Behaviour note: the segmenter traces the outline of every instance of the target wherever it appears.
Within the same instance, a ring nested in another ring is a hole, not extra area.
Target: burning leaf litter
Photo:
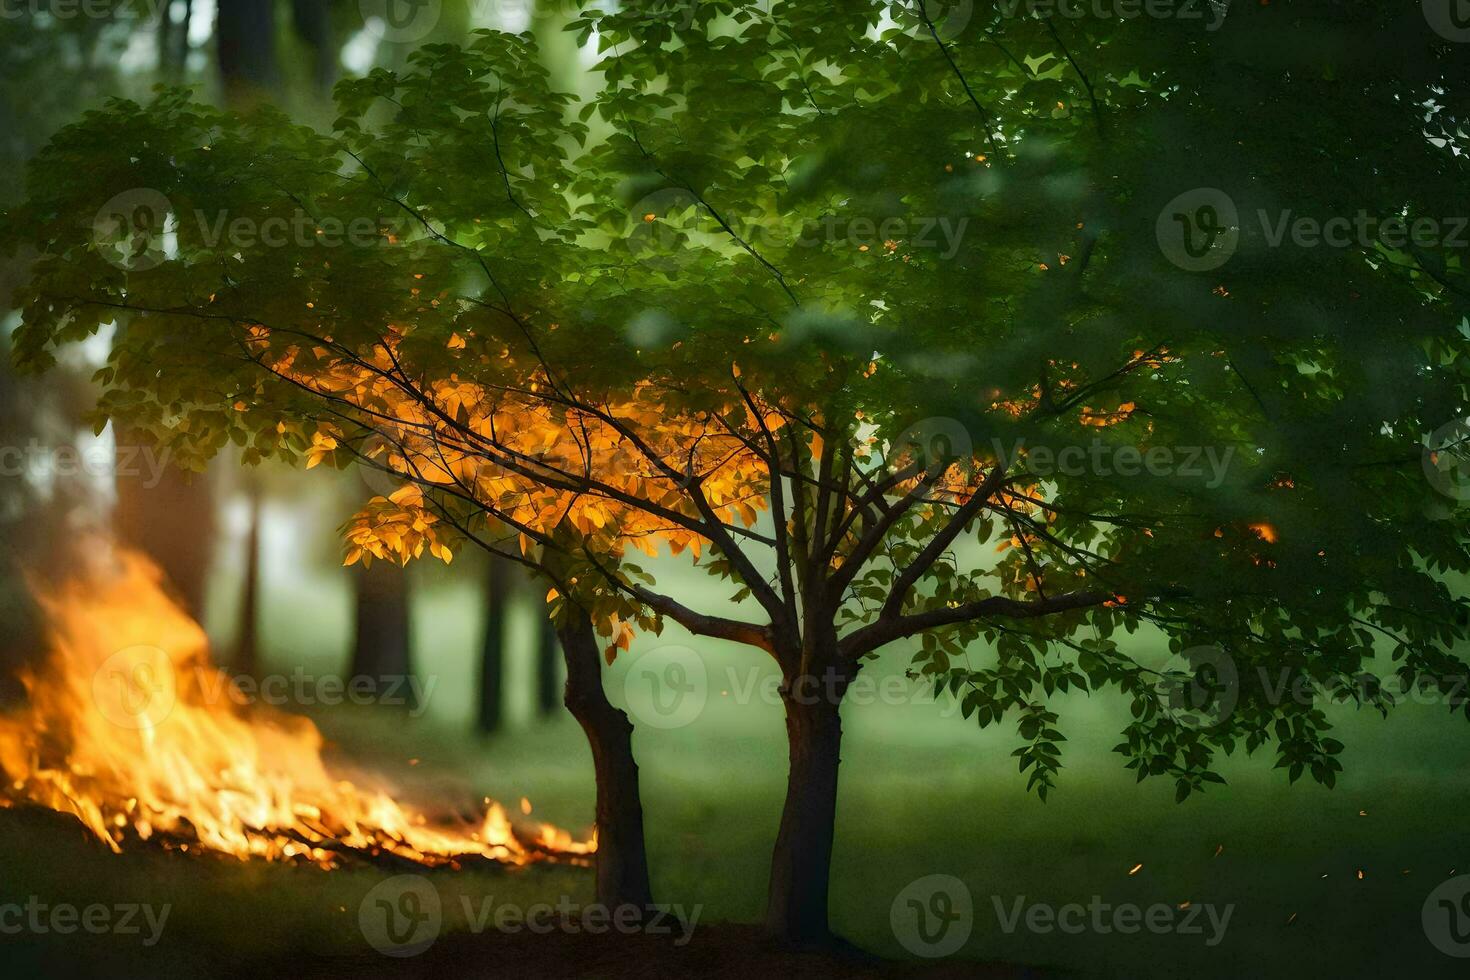
[[[37,595],[50,632],[48,657],[21,675],[28,703],[0,719],[0,806],[37,805],[73,815],[116,853],[131,839],[234,856],[336,867],[346,857],[393,857],[422,865],[458,867],[460,859],[479,858],[516,866],[548,860],[585,864],[596,845],[544,822],[532,830],[514,826],[502,806],[489,800],[480,818],[439,819],[395,800],[388,792],[357,784],[336,774],[323,758],[323,736],[310,720],[209,695],[231,689],[229,679],[212,665],[204,631],[163,592],[160,572],[139,555],[101,547],[109,566]]]

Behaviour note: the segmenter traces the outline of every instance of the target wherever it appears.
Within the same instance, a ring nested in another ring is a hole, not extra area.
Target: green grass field
[[[1014,732],[978,731],[943,704],[848,704],[832,903],[833,925],[856,944],[881,956],[908,958],[889,925],[893,900],[911,880],[935,873],[963,880],[974,901],[974,928],[961,957],[1052,967],[1083,976],[1463,976],[1464,962],[1442,955],[1426,939],[1420,912],[1430,891],[1454,872],[1470,872],[1470,744],[1464,724],[1411,705],[1388,719],[1341,711],[1347,773],[1332,792],[1304,782],[1292,788],[1266,758],[1226,762],[1228,784],[1178,806],[1165,780],[1138,785],[1109,750],[1123,721],[1121,702],[1073,696],[1060,702],[1068,749],[1057,792],[1044,804],[1027,794],[1010,757]],[[303,951],[330,956],[364,950],[356,913],[365,890],[391,872],[361,869],[332,872],[150,852],[111,856],[72,828],[10,812],[0,815],[0,875],[7,896],[38,894],[56,901],[171,901],[175,906],[164,940],[151,950],[108,948],[109,963],[144,963],[157,976],[268,962]],[[780,707],[760,700],[736,704],[741,686],[773,669],[746,652],[705,644],[709,703],[689,725],[666,731],[643,725],[636,734],[655,887],[662,901],[701,906],[701,922],[757,922],[763,908],[767,863],[783,792],[785,750]],[[486,739],[469,734],[480,611],[474,584],[438,572],[422,575],[414,611],[420,673],[436,683],[423,717],[410,720],[391,708],[340,708],[314,712],[342,758],[388,773],[409,799],[531,798],[537,816],[582,831],[592,818],[591,761],[580,732],[568,716],[539,721],[517,704],[507,733]],[[1005,931],[996,912],[1017,903],[1086,904],[1100,902],[1233,907],[1223,938],[1211,946],[1208,920],[1201,935]],[[335,584],[281,577],[272,579],[265,638],[279,669],[336,670],[341,661],[347,600]],[[453,931],[459,894],[523,902],[590,897],[590,876],[574,868],[537,868],[522,872],[435,873]],[[643,637],[605,676],[611,698],[622,703],[630,665],[651,645],[682,642],[669,631],[661,641]],[[529,610],[518,612],[512,684],[529,677]],[[876,676],[902,673],[905,657],[896,650],[875,665]],[[67,948],[91,956],[100,938],[74,935]],[[41,956],[60,937],[37,937],[28,950]]]

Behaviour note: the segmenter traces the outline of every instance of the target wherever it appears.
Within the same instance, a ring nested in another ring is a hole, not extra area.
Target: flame
[[[241,858],[308,861],[329,869],[348,856],[388,854],[427,866],[458,865],[459,859],[480,857],[517,866],[549,858],[584,863],[596,840],[578,841],[565,831],[543,823],[520,838],[503,808],[487,798],[481,820],[438,820],[333,773],[322,757],[323,735],[309,719],[242,704],[228,677],[211,665],[205,632],[161,588],[161,573],[142,556],[105,547],[112,567],[36,595],[50,632],[49,657],[39,668],[22,673],[29,703],[0,719],[0,807],[31,803],[73,815],[115,852],[132,839],[160,838],[165,847],[206,850]]]

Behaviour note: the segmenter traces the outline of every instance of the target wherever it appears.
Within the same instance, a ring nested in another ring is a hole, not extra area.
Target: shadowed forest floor
[[[463,902],[529,903],[591,900],[591,874],[569,866],[431,872],[444,906],[444,931],[426,953],[406,959],[383,957],[368,947],[357,920],[365,894],[398,870],[358,867],[330,871],[145,849],[114,856],[68,819],[0,810],[0,901],[172,903],[164,938],[152,948],[121,935],[0,936],[6,960],[59,975],[151,976],[568,976],[761,975],[865,976],[901,970],[913,975],[1168,977],[1462,976],[1465,962],[1442,955],[1427,939],[1420,917],[1430,892],[1454,873],[1470,872],[1470,741],[1464,719],[1440,717],[1446,709],[1407,705],[1388,719],[1343,708],[1330,708],[1346,769],[1335,790],[1288,782],[1268,758],[1223,760],[1226,784],[1178,805],[1168,780],[1138,784],[1110,749],[1126,719],[1126,707],[1113,695],[1057,697],[1067,743],[1056,791],[1045,804],[1028,794],[1010,752],[1018,742],[1013,726],[978,730],[942,703],[847,703],[831,908],[833,927],[871,958],[792,962],[759,942],[770,851],[784,791],[786,752],[780,706],[755,694],[770,664],[714,643],[701,648],[709,701],[690,725],[664,730],[642,723],[635,734],[656,898],[701,910],[694,938],[685,948],[652,938],[472,933]],[[407,802],[465,807],[488,794],[515,813],[522,795],[533,803],[532,815],[583,834],[592,818],[592,765],[581,731],[564,713],[542,720],[512,701],[508,731],[490,738],[470,736],[480,601],[474,581],[444,577],[415,592],[417,671],[437,685],[421,718],[383,707],[315,709],[335,758],[387,776]],[[342,664],[345,606],[329,590],[277,578],[264,633],[275,669],[334,673]],[[958,965],[924,964],[896,940],[889,915],[900,892],[917,878],[952,874],[971,892],[975,920]],[[1224,935],[1083,930],[1079,934],[1005,927],[1013,907],[1094,903],[1229,908]],[[660,641],[644,636],[605,673],[610,698],[626,704],[632,666],[653,643],[687,643],[670,630]],[[520,609],[512,629],[511,689],[530,674],[528,616]],[[864,672],[876,678],[901,674],[906,658],[893,650]]]
[[[1113,761],[1063,772],[1062,789],[1045,805],[1027,796],[1003,753],[920,752],[900,737],[882,738],[856,724],[844,767],[832,905],[834,926],[866,952],[912,960],[892,935],[888,912],[899,891],[916,877],[941,872],[963,879],[974,897],[975,927],[961,957],[1017,965],[978,976],[1453,976],[1462,965],[1432,949],[1419,922],[1424,899],[1452,871],[1470,867],[1463,780],[1428,766],[1353,773],[1334,791],[1286,784],[1258,766],[1223,792],[1176,806],[1165,786],[1134,787]],[[110,976],[258,975],[357,976],[696,976],[735,955],[753,957],[722,969],[863,977],[898,970],[898,964],[843,960],[794,964],[763,948],[754,930],[709,925],[757,921],[763,904],[766,863],[779,809],[783,747],[778,733],[698,736],[687,733],[675,744],[657,734],[639,738],[655,889],[663,901],[702,905],[701,922],[687,948],[639,935],[597,946],[590,937],[469,934],[459,896],[523,904],[591,899],[590,874],[569,867],[431,873],[446,908],[444,932],[430,950],[406,961],[384,957],[369,949],[358,927],[358,909],[368,889],[394,871],[356,867],[332,872],[148,850],[114,856],[67,821],[36,813],[0,812],[0,900],[173,903],[162,942],[144,949],[136,936],[5,936],[8,960],[49,970],[92,964]],[[557,720],[501,739],[456,741],[361,709],[324,719],[329,734],[394,768],[408,798],[457,797],[476,789],[513,803],[523,791],[535,802],[534,816],[579,829],[591,814],[590,763],[576,726]],[[1108,903],[1234,904],[1228,931],[1216,947],[1208,936],[1005,932],[993,903],[1087,903],[1096,895]],[[909,975],[977,975],[973,963]]]

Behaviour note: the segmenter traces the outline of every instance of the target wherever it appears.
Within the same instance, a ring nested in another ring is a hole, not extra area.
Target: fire
[[[166,846],[212,851],[237,857],[308,861],[329,869],[349,855],[391,855],[428,866],[451,865],[469,857],[520,865],[550,858],[584,863],[596,841],[581,841],[546,823],[520,837],[503,808],[489,800],[481,820],[438,820],[333,773],[322,757],[323,735],[309,719],[236,703],[229,678],[211,665],[206,634],[162,591],[160,572],[139,555],[111,550],[108,569],[37,596],[51,634],[47,661],[21,676],[29,696],[26,706],[0,718],[0,807],[28,803],[71,814],[116,852],[128,841],[158,839]]]

